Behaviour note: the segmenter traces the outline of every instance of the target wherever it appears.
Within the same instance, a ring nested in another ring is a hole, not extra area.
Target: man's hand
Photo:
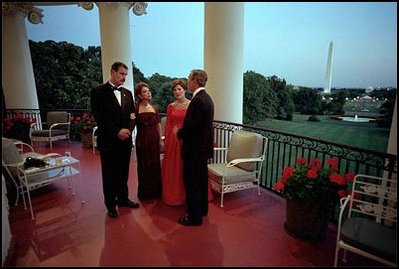
[[[118,138],[123,141],[129,138],[131,134],[131,131],[130,130],[126,128],[122,128],[119,132],[118,134]]]

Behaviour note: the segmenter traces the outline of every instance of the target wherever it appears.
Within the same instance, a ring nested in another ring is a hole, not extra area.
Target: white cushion
[[[238,130],[233,133],[229,143],[229,147],[227,155],[227,162],[231,162],[229,161],[240,158],[254,158],[262,156],[262,146],[263,140],[261,135],[256,133],[249,132]],[[236,166],[243,169],[249,171],[254,171],[256,167],[256,162],[247,162],[245,163],[241,163]]]
[[[255,172],[249,172],[245,170],[235,166],[226,168],[226,164],[222,164],[219,163],[215,164],[208,164],[208,174],[210,179],[215,181],[221,184],[223,175],[225,176],[224,181],[225,184],[230,184],[234,183],[247,182],[251,180],[255,181],[256,180],[256,176]]]

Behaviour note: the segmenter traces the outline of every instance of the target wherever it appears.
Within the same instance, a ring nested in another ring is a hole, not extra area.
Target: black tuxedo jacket
[[[205,90],[201,90],[191,101],[187,110],[183,125],[177,134],[178,138],[182,138],[182,157],[186,160],[205,160],[213,157],[213,142],[214,138],[213,131],[214,105],[212,99]]]
[[[112,89],[112,85],[108,82],[92,89],[91,94],[91,110],[98,126],[97,135],[97,142],[99,150],[116,149],[122,149],[128,147],[132,148],[132,139],[130,138],[123,141],[119,140],[117,136],[120,129],[127,128],[133,131],[134,125],[134,120],[131,119],[131,115],[134,111],[134,103],[132,94],[128,89],[121,87],[121,106],[119,103]]]

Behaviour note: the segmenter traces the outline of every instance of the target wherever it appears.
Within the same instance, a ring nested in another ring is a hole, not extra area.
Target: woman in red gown
[[[181,140],[178,139],[176,135],[177,130],[182,127],[185,115],[190,101],[185,96],[187,86],[185,81],[180,79],[172,81],[172,91],[176,100],[168,105],[167,110],[167,117],[165,127],[165,145],[164,156],[162,162],[162,201],[166,204],[172,206],[185,205],[185,192],[183,178],[183,161],[181,157]],[[208,198],[210,201],[213,196],[209,187]]]

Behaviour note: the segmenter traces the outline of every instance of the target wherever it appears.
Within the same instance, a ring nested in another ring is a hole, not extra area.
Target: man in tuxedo
[[[91,92],[91,107],[92,113],[98,125],[97,136],[97,143],[100,154],[102,177],[104,200],[108,216],[115,219],[118,215],[116,205],[123,207],[138,208],[140,205],[128,199],[128,183],[130,161],[132,146],[132,139],[131,135],[134,125],[134,105],[132,93],[127,89],[122,87],[128,72],[128,68],[123,62],[116,62],[112,64],[110,72],[110,79],[107,83],[94,87]]]
[[[208,171],[207,167],[208,159],[213,157],[213,128],[214,106],[212,99],[205,90],[205,86],[207,81],[207,73],[202,70],[195,69],[190,72],[188,79],[188,89],[193,93],[193,97],[188,107],[182,128],[178,131],[177,135],[182,141],[183,175],[186,194],[187,210],[187,216],[178,219],[178,223],[187,226],[198,226],[202,225],[202,218],[208,214]]]

